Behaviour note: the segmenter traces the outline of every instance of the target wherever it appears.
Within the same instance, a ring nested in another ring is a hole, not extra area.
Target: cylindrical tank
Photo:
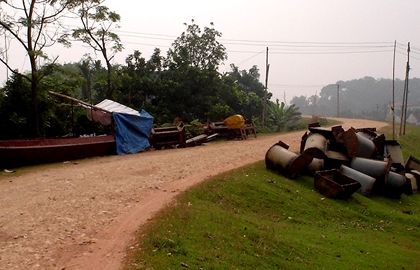
[[[349,156],[354,157],[372,158],[376,153],[377,151],[374,143],[370,140],[362,135],[355,132],[355,131],[351,129],[347,131],[346,131],[343,136],[345,145]]]
[[[390,171],[389,174],[388,178],[385,184],[384,191],[384,195],[387,196],[394,198],[400,198],[401,194],[405,192],[406,192],[407,188],[408,188],[407,183],[407,179],[404,175],[400,174]],[[410,190],[411,188],[411,182],[409,182],[410,184]]]
[[[293,179],[306,167],[311,163],[313,157],[306,154],[299,155],[293,152],[289,151],[287,145],[281,142],[280,142],[270,147],[265,156],[266,168],[273,170],[286,176]]]
[[[307,136],[307,137],[305,141],[305,144],[303,152],[304,153],[308,154],[318,159],[326,157],[325,153],[327,149],[327,140],[323,135],[316,133],[312,133]]]
[[[376,179],[375,183],[378,184],[384,184],[387,180],[392,163],[392,160],[388,159],[386,161],[376,160],[358,157],[356,157],[352,159],[352,161],[350,167],[358,171],[368,175]]]
[[[371,194],[376,179],[368,175],[351,168],[344,165],[340,166],[340,171],[342,174],[354,179],[359,182],[362,186],[357,192],[367,197],[369,197]]]

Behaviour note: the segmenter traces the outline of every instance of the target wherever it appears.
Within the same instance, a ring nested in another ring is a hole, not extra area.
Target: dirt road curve
[[[212,143],[192,148],[152,151],[131,155],[96,158],[67,163],[36,167],[18,176],[0,178],[0,269],[66,269],[113,270],[120,269],[125,252],[136,231],[159,210],[169,203],[179,193],[211,176],[254,162],[263,160],[268,149],[275,143],[281,140],[290,145],[292,151],[298,151],[303,131],[281,135],[252,137],[245,141],[229,141],[218,143]],[[365,120],[342,119],[344,128],[381,127],[387,124]]]

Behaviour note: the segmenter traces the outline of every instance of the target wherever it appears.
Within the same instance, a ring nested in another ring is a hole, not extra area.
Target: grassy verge
[[[420,269],[420,263],[418,259],[420,255],[420,194],[414,194],[410,196],[404,195],[399,200],[380,197],[367,198],[358,194],[347,200],[336,200],[325,198],[314,190],[312,177],[302,176],[295,180],[290,180],[265,169],[265,162],[259,162],[250,166],[244,167],[218,176],[197,186],[178,197],[177,203],[158,214],[150,224],[142,231],[137,244],[130,247],[130,255],[125,269],[306,269]],[[397,138],[404,149],[404,155],[420,156],[420,128],[410,126],[407,135]]]

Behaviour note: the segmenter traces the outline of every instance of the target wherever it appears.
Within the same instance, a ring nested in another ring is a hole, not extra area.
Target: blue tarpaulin
[[[144,110],[140,111],[140,116],[131,114],[113,112],[112,115],[117,127],[115,133],[116,146],[117,154],[121,155],[140,152],[150,146],[149,138],[151,133],[154,118],[148,113]]]

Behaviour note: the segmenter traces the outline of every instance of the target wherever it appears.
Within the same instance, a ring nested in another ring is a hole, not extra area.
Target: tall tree
[[[111,62],[117,52],[122,51],[123,46],[118,35],[113,32],[116,28],[120,28],[117,24],[121,19],[120,15],[113,11],[110,11],[108,7],[102,5],[105,0],[81,0],[81,5],[78,11],[78,15],[82,23],[82,27],[75,29],[72,35],[76,40],[79,40],[87,44],[97,52],[101,53],[105,61],[107,69],[107,91],[106,96],[112,100],[114,95],[112,84],[111,86],[112,64]]]
[[[65,29],[62,25],[62,21],[65,15],[66,11],[73,8],[79,4],[79,0],[8,0],[6,1],[0,1],[0,32],[5,38],[13,41],[24,50],[27,55],[30,65],[31,70],[30,74],[26,74],[12,67],[7,60],[8,49],[0,50],[0,62],[4,64],[13,74],[18,74],[27,80],[30,84],[32,105],[31,114],[34,128],[32,136],[39,137],[40,135],[38,103],[39,103],[39,92],[41,80],[47,75],[40,70],[39,65],[53,62],[57,59],[49,59],[45,49],[52,46],[58,42],[68,45],[69,43],[63,34]]]
[[[213,28],[213,23],[210,23],[211,27],[205,27],[203,31],[201,29],[192,19],[192,24],[188,25],[185,23],[187,30],[180,35],[174,42],[168,52],[167,63],[168,66],[176,66],[174,67],[189,66],[196,67],[202,69],[212,69],[217,70],[218,66],[223,63],[223,61],[227,59],[227,55],[225,47],[216,40],[222,36],[222,34]]]

